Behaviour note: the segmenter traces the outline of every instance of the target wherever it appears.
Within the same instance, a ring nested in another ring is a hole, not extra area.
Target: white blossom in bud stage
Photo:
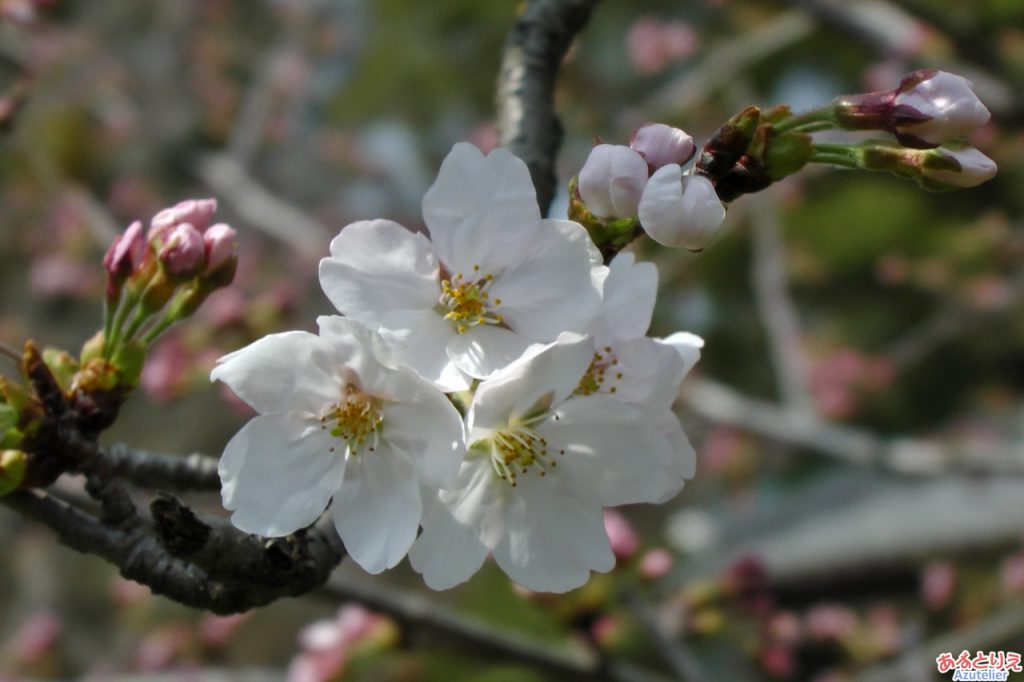
[[[971,82],[960,76],[948,72],[929,69],[914,72],[904,77],[896,91],[893,114],[895,131],[901,135],[909,135],[931,145],[937,145],[967,135],[989,121],[990,113],[974,92]]]
[[[599,144],[592,149],[578,176],[578,193],[589,211],[598,217],[612,219],[631,218],[637,216],[637,208],[649,175],[647,162],[634,150],[622,145]]]
[[[450,401],[430,383],[401,366],[381,338],[353,320],[337,317],[320,317],[320,336],[302,331],[270,335],[220,359],[210,378],[222,381],[259,413],[228,442],[219,465],[224,507],[232,511],[232,523],[241,530],[267,536],[283,536],[314,523],[333,499],[331,510],[334,524],[350,556],[366,570],[375,573],[394,566],[404,557],[416,536],[422,515],[421,486],[436,489],[453,481],[465,452],[463,423]]]
[[[630,144],[630,148],[637,152],[645,159],[651,173],[668,164],[675,164],[684,165],[695,155],[696,148],[693,138],[683,130],[662,123],[650,123],[642,126],[636,130]]]
[[[604,394],[639,408],[654,429],[663,435],[673,446],[673,455],[666,468],[666,487],[664,493],[652,502],[665,502],[679,492],[685,480],[693,477],[696,465],[696,454],[672,409],[683,379],[699,359],[703,341],[699,336],[680,331],[664,340],[646,336],[650,324],[657,293],[657,270],[652,263],[636,263],[634,254],[622,251],[612,260],[603,283],[603,304],[591,332],[594,349],[593,358],[576,391],[577,395]]]
[[[362,221],[347,226],[331,243],[331,256],[320,262],[320,281],[325,294],[340,312],[377,329],[398,348],[405,363],[446,391],[467,389],[471,378],[486,378],[519,357],[531,344],[551,342],[561,331],[582,331],[592,320],[599,304],[599,293],[590,278],[596,250],[582,226],[568,221],[541,219],[527,165],[506,150],[498,149],[485,156],[471,144],[457,144],[444,161],[437,179],[424,198],[422,209],[431,240],[388,220]]]
[[[942,147],[918,152],[923,159],[920,165],[920,174],[931,185],[942,188],[966,188],[980,185],[995,176],[998,170],[996,163],[984,154],[973,147],[954,149]]]
[[[575,393],[593,357],[592,339],[565,333],[552,344],[536,347],[477,388],[467,419],[468,449],[456,483],[426,502],[422,533],[410,552],[410,562],[432,589],[447,589],[468,579],[479,569],[488,553],[492,553],[499,567],[519,585],[535,591],[563,592],[585,583],[591,571],[610,571],[615,560],[603,524],[603,507],[658,499],[665,491],[665,468],[673,456],[672,444],[652,427],[640,409],[603,394],[580,396]]]
[[[657,170],[648,182],[639,205],[639,219],[644,230],[656,241],[664,246],[685,248],[692,251],[700,251],[711,241],[725,217],[725,207],[719,199],[710,180],[700,175],[684,175],[679,164],[669,164]]]

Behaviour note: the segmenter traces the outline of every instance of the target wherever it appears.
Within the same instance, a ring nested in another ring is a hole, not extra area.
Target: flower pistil
[[[331,435],[345,441],[351,454],[356,455],[364,445],[368,443],[367,452],[374,452],[379,442],[380,431],[383,423],[379,400],[366,395],[352,384],[348,384],[343,391],[342,398],[339,402],[331,406],[320,419],[322,429],[330,429]]]
[[[494,275],[489,273],[480,276],[480,265],[473,265],[473,279],[467,279],[463,273],[456,274],[454,278],[441,279],[442,294],[439,301],[442,311],[446,310],[444,318],[453,322],[459,334],[464,333],[471,327],[481,324],[494,324],[499,325],[504,323],[504,316],[494,311],[501,303],[501,298],[491,298],[488,288],[494,280]]]

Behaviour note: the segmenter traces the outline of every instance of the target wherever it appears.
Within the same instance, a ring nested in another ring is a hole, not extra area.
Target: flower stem
[[[777,134],[798,130],[802,132],[813,132],[832,128],[836,127],[832,118],[830,107],[822,107],[792,117],[779,123],[774,125],[774,129]]]

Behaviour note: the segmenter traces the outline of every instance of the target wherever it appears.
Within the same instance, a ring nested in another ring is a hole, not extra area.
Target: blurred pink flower
[[[839,604],[831,603],[821,603],[809,609],[805,617],[807,633],[811,637],[819,639],[842,639],[848,637],[854,633],[859,623],[858,615],[849,608]]]
[[[170,334],[153,347],[143,369],[140,380],[140,386],[155,403],[166,403],[181,395],[188,382],[188,376],[191,365],[191,355],[177,334]]]
[[[92,296],[99,284],[100,279],[98,270],[59,253],[53,253],[33,260],[29,276],[29,287],[35,295],[45,298],[87,299]]]
[[[803,624],[798,615],[790,611],[780,611],[772,616],[768,626],[771,637],[778,641],[792,646],[798,644],[802,638],[803,634]]]
[[[639,544],[639,538],[631,525],[621,513],[612,509],[605,509],[604,514],[604,525],[613,553],[618,560],[624,560],[629,558],[637,551]]]
[[[921,578],[921,597],[924,604],[929,608],[938,609],[945,607],[951,602],[955,591],[955,581],[956,575],[954,566],[950,562],[934,561],[924,567]]]
[[[188,626],[180,622],[175,622],[147,634],[140,641],[135,653],[134,665],[135,669],[141,672],[153,672],[165,669],[171,666],[189,643],[191,639],[191,632]]]
[[[590,629],[590,633],[594,641],[602,648],[607,648],[615,645],[621,643],[626,631],[621,620],[611,615],[601,615],[595,620]]]
[[[351,646],[367,636],[383,621],[382,617],[369,611],[359,605],[344,605],[338,612],[334,619],[318,621],[304,628],[299,634],[298,639],[303,651],[293,659],[288,669],[288,682],[326,682],[340,675],[345,665]]]
[[[1001,569],[1001,582],[1003,590],[1008,594],[1015,595],[1024,593],[1024,551],[1020,551],[1008,557],[1002,562]]]
[[[655,548],[646,552],[642,557],[640,567],[640,571],[642,576],[648,579],[654,580],[662,577],[670,571],[674,562],[673,556],[665,548]]]
[[[246,300],[242,292],[236,287],[227,287],[214,291],[199,309],[199,316],[214,327],[221,328],[241,323],[245,320],[246,308]]]
[[[797,662],[790,648],[775,644],[769,644],[759,652],[759,662],[766,673],[771,677],[788,679],[793,677],[797,669]]]
[[[63,631],[63,623],[55,613],[48,611],[39,611],[31,615],[18,626],[9,644],[8,649],[13,657],[21,664],[27,664],[35,662],[53,650]]]
[[[630,61],[636,71],[644,75],[652,75],[662,71],[673,62],[685,59],[695,53],[699,44],[699,39],[695,31],[689,24],[679,21],[665,21],[649,16],[639,18],[630,28],[627,37],[627,49]]]
[[[203,644],[210,647],[221,647],[228,643],[240,625],[250,618],[251,612],[226,616],[220,616],[212,614],[205,614],[199,624],[199,637]]]
[[[901,649],[903,642],[903,636],[901,631],[898,612],[895,607],[889,604],[880,604],[871,608],[867,615],[867,623],[871,637],[878,648],[883,655],[892,655]]]
[[[151,599],[153,595],[149,587],[128,579],[117,576],[112,580],[108,589],[108,593],[112,600],[120,606],[134,606],[145,602]]]

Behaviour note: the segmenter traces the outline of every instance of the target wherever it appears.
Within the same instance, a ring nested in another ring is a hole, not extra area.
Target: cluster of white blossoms
[[[339,233],[319,267],[322,289],[341,315],[318,318],[319,333],[292,332],[270,335],[220,359],[213,373],[259,413],[230,440],[219,463],[223,501],[240,530],[268,536],[286,535],[314,523],[328,509],[351,558],[373,574],[396,565],[405,555],[431,588],[445,589],[470,579],[489,554],[514,581],[532,590],[562,592],[584,584],[592,571],[608,571],[615,563],[603,523],[603,507],[669,500],[695,472],[695,454],[671,408],[684,377],[699,357],[702,339],[682,332],[662,340],[647,337],[658,282],[655,267],[623,252],[606,267],[584,228],[574,222],[542,219],[526,165],[502,148],[485,156],[472,145],[456,144],[422,203],[429,238],[385,219],[353,223]]]

